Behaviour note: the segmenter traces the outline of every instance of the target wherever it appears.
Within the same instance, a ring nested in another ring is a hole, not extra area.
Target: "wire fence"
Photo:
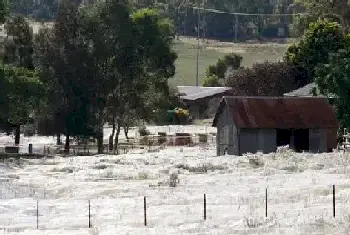
[[[169,196],[166,198],[140,196],[132,197],[123,197],[119,199],[69,200],[48,200],[19,199],[10,201],[6,200],[0,200],[0,206],[4,212],[0,214],[0,229],[22,228],[31,229],[71,229],[90,228],[95,227],[102,228],[111,224],[124,226],[128,224],[135,227],[146,226],[165,225],[169,223],[175,225],[176,217],[184,220],[190,223],[211,220],[217,221],[217,217],[223,214],[230,216],[234,219],[241,217],[246,220],[247,226],[254,226],[252,221],[248,221],[244,216],[244,211],[248,211],[251,202],[254,201],[255,205],[253,215],[258,218],[264,218],[268,221],[272,217],[278,217],[278,213],[286,214],[286,210],[280,210],[280,206],[275,200],[276,195],[267,188],[252,197],[243,197],[239,195],[234,196],[205,194],[194,196],[190,198]],[[329,191],[329,197],[324,198],[320,197],[320,200],[311,202],[307,205],[302,205],[298,203],[294,203],[290,207],[290,216],[294,216],[302,210],[318,206],[322,203],[322,208],[325,212],[324,216],[333,218],[345,215],[344,205],[349,201],[336,199],[336,187],[333,185],[324,189]],[[342,210],[336,211],[337,206]],[[316,214],[321,210],[315,210]],[[166,218],[167,222],[161,221]]]
[[[183,146],[203,146],[203,147],[216,144],[216,134],[204,134],[206,133],[194,134],[178,133],[174,135],[164,135],[160,132],[161,135],[140,136],[135,138],[130,138],[126,140],[120,140],[117,148],[110,148],[108,144],[105,143],[103,147],[103,154],[125,154],[130,153],[135,150],[145,150],[149,152],[156,152],[168,147]],[[0,158],[4,159],[15,155],[14,154],[50,155],[61,154],[65,153],[64,145],[55,145],[35,143],[36,144],[7,145],[0,145]],[[86,144],[71,144],[69,155],[92,155],[98,153],[97,144],[95,143],[88,143]],[[9,155],[3,155],[5,154],[11,154]]]

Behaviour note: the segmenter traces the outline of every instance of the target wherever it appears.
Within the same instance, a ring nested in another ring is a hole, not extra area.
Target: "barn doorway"
[[[309,130],[307,129],[277,129],[276,132],[277,136],[276,141],[277,147],[289,145],[291,149],[295,150],[297,152],[308,151],[309,149]]]
[[[293,134],[294,150],[298,152],[307,151],[309,150],[309,129],[295,129],[297,130],[293,130]]]
[[[277,143],[277,147],[289,145],[291,144],[292,129],[277,129],[277,140],[276,138]]]

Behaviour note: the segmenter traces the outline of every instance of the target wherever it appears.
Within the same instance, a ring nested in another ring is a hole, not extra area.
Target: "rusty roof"
[[[326,98],[306,97],[301,98],[299,97],[224,97],[214,120],[213,126],[216,126],[217,118],[224,106],[227,106],[229,115],[231,115],[236,126],[240,128],[270,128],[287,129],[291,128],[296,129],[327,128],[334,128],[338,126],[337,121],[333,107],[328,102]]]

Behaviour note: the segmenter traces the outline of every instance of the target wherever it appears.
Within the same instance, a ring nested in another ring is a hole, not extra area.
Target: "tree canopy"
[[[64,134],[68,136],[92,136],[97,138],[100,151],[103,146],[103,126],[105,122],[112,124],[113,128],[110,144],[117,144],[120,127],[130,126],[135,120],[136,114],[139,119],[151,119],[153,110],[157,108],[159,101],[169,94],[168,79],[175,75],[175,67],[174,62],[178,56],[172,49],[172,42],[174,33],[172,25],[169,20],[163,17],[156,10],[146,9],[133,11],[128,2],[124,0],[100,2],[80,8],[79,4],[64,0],[59,5],[57,15],[52,29],[43,28],[35,38],[35,62],[43,74],[42,81],[45,85],[47,92],[51,93],[52,99],[48,100],[45,119],[49,119],[53,123],[58,122],[58,128],[52,129],[57,134]],[[70,141],[66,140],[66,150]]]
[[[317,65],[325,63],[328,61],[329,55],[331,53],[336,52],[347,45],[347,41],[344,33],[340,24],[327,20],[318,20],[318,21],[311,23],[309,27],[305,32],[305,33],[297,43],[289,47],[285,56],[285,61],[294,65],[300,72],[299,76],[296,81],[298,86],[302,86],[314,81],[313,80],[315,75],[315,69]]]

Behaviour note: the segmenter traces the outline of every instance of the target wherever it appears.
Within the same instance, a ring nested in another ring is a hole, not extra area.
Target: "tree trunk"
[[[20,143],[20,125],[17,125],[15,131],[15,145],[19,145]]]
[[[124,133],[127,140],[129,140],[128,134],[129,130],[129,126],[127,125],[125,125],[124,128]]]
[[[100,125],[96,138],[97,140],[97,146],[98,154],[102,154],[104,153],[103,138],[103,125]]]
[[[57,138],[56,145],[61,145],[62,143],[61,139],[61,135],[59,134],[57,134],[56,137]]]
[[[110,136],[109,137],[109,151],[113,151],[113,140],[115,133],[116,128],[115,119],[113,118],[112,128],[112,132]]]
[[[66,136],[64,151],[67,155],[68,154],[70,153],[70,137],[68,133]]]
[[[121,126],[119,121],[118,120],[116,133],[114,141],[114,146],[116,150],[117,154],[119,154],[118,147],[119,137]]]
[[[98,154],[103,154],[104,150],[103,145],[103,133],[99,133],[97,137],[97,146]]]

